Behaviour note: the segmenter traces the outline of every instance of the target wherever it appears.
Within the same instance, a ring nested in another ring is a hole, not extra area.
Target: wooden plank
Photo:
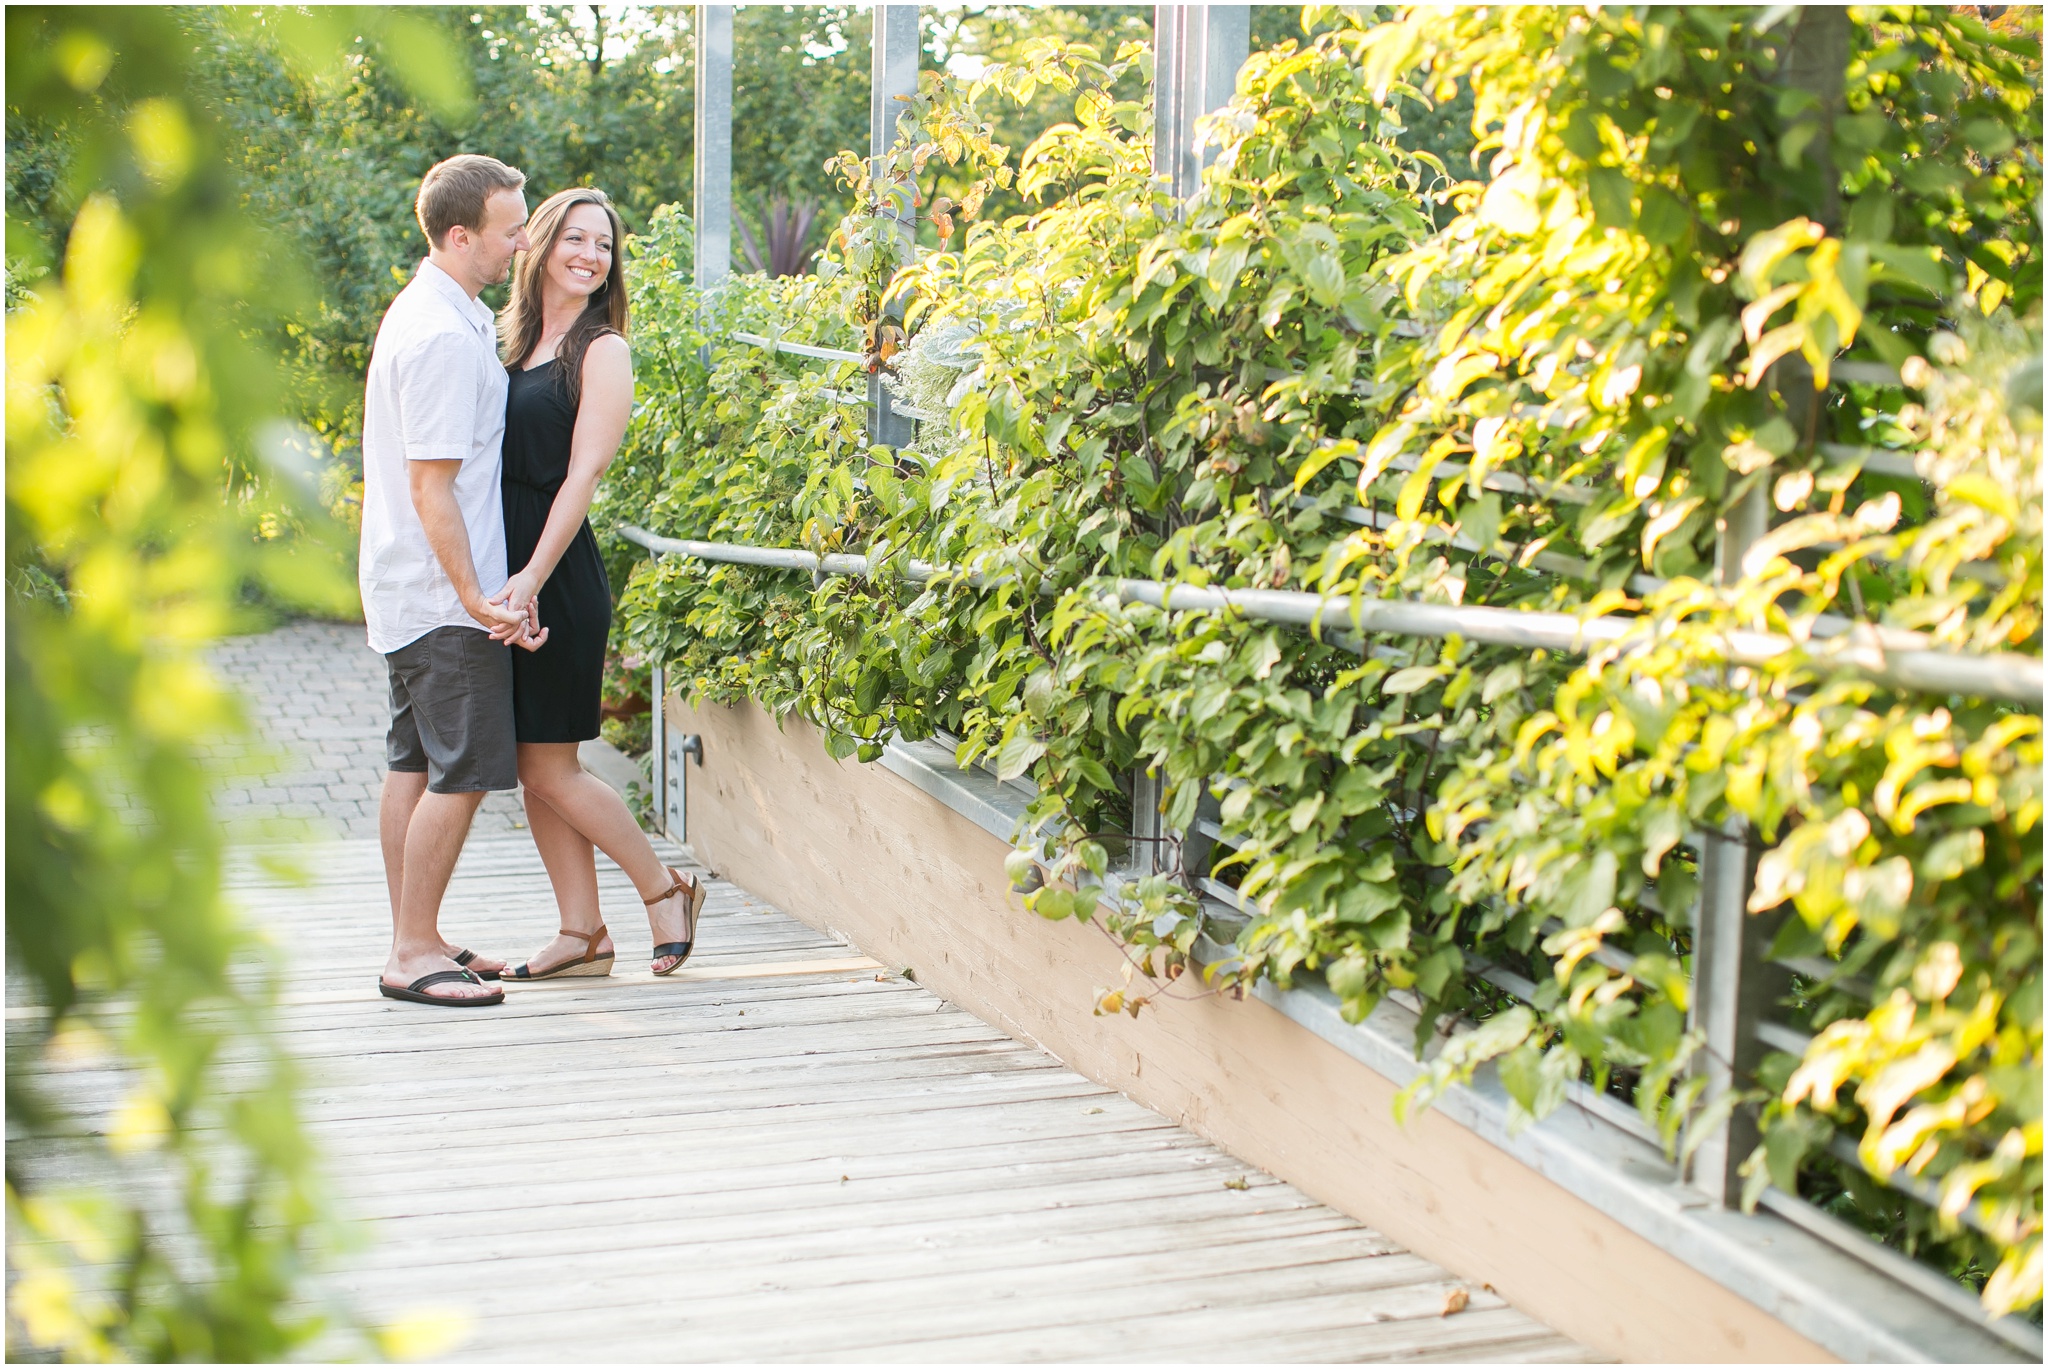
[[[1091,1177],[1126,1186],[1126,1193],[1179,1191],[1174,1179],[1189,1167],[1209,1163],[1213,1155],[1156,1141],[1143,1145],[1043,1144],[988,1149],[937,1170],[873,1159],[848,1163],[813,1162],[763,1168],[750,1174],[745,1184],[732,1183],[725,1172],[686,1168],[588,1179],[534,1178],[531,1169],[497,1172],[479,1170],[409,1187],[355,1188],[345,1199],[348,1209],[366,1221],[457,1216],[476,1212],[480,1193],[518,1188],[522,1208],[562,1209],[563,1220],[581,1220],[584,1213],[600,1215],[621,1198],[622,1184],[630,1180],[632,1193],[652,1209],[667,1201],[712,1218],[733,1210],[756,1215],[795,1211],[857,1227],[863,1204],[893,1208],[922,1197],[948,1200],[983,1190],[1017,1191],[1019,1205],[1035,1202],[1053,1208],[1093,1201],[1086,1189],[1048,1198],[1048,1191]],[[1204,1182],[1224,1171],[1202,1172]]]
[[[972,1032],[991,1041],[1010,1039],[983,1023],[897,981],[881,980],[866,972],[804,978],[773,974],[726,983],[616,975],[609,979],[570,979],[509,987],[504,1005],[459,1011],[399,1002],[378,996],[368,974],[330,1001],[285,1007],[299,1009],[281,1015],[276,1033],[317,1045],[321,1032],[340,1031],[363,1035],[367,1046],[386,1039],[407,1043],[452,1039],[467,1041],[510,1020],[555,1019],[544,1031],[583,1032],[593,1025],[673,1035],[676,1026],[828,1026],[849,1017],[887,1016],[903,1020],[934,1018],[946,1023],[943,1030]],[[246,1045],[223,1061],[259,1058]],[[533,1029],[521,1026],[509,1034],[526,1040]],[[122,1018],[110,1015],[95,1020],[110,1027]],[[199,1016],[228,1025],[228,1018]],[[754,1019],[743,1025],[738,1017],[747,1014]]]
[[[1222,1187],[1216,1171],[1164,1175],[1149,1170],[1128,1176],[1078,1179],[1071,1174],[1048,1176],[1035,1186],[1006,1186],[1000,1193],[963,1185],[921,1185],[906,1197],[882,1198],[868,1182],[654,1198],[645,1195],[574,1204],[511,1205],[494,1210],[486,1232],[452,1249],[442,1232],[388,1230],[362,1260],[368,1269],[486,1261],[516,1254],[600,1253],[625,1246],[642,1251],[680,1244],[719,1255],[772,1241],[777,1260],[789,1259],[822,1229],[858,1232],[867,1248],[913,1242],[956,1246],[1001,1235],[991,1258],[1017,1259],[1016,1245],[1081,1233],[1110,1233],[1141,1244],[1171,1241],[1182,1224],[1200,1224],[1217,1240],[1226,1227],[1252,1236],[1271,1232],[1287,1212],[1306,1213],[1312,1228],[1351,1231],[1382,1253],[1396,1253],[1392,1243],[1306,1201],[1273,1198],[1270,1184],[1256,1197]]]
[[[644,1315],[668,1321],[668,1333],[689,1340],[693,1358],[721,1359],[842,1357],[861,1350],[880,1358],[905,1357],[910,1346],[925,1345],[924,1359],[1089,1359],[1122,1347],[1156,1349],[1170,1322],[1199,1327],[1193,1335],[1259,1354],[1261,1339],[1319,1313],[1362,1327],[1381,1321],[1426,1322],[1429,1333],[1446,1331],[1456,1320],[1439,1316],[1451,1289],[1463,1286],[1417,1256],[1385,1255],[1307,1263],[1287,1248],[1321,1242],[1322,1237],[1298,1237],[1135,1257],[1073,1258],[1048,1267],[961,1274],[947,1272],[947,1251],[898,1263],[898,1278],[851,1285],[813,1286],[799,1265],[744,1272],[710,1286],[711,1270],[690,1266],[640,1271],[629,1286],[603,1281],[582,1285],[577,1307],[548,1318],[533,1311],[525,1290],[496,1288],[476,1305],[482,1326],[502,1344],[523,1340],[568,1342],[600,1350],[637,1294]],[[800,1321],[776,1317],[775,1308],[795,1304],[805,1309]],[[1500,1302],[1482,1291],[1469,1295],[1481,1306]],[[750,1276],[753,1286],[727,1291]],[[663,1297],[664,1282],[678,1291]]]
[[[444,1155],[483,1144],[568,1143],[584,1137],[616,1138],[655,1133],[681,1138],[714,1131],[722,1144],[727,1134],[751,1135],[767,1127],[779,1132],[795,1128],[831,1129],[835,1136],[854,1136],[847,1128],[878,1116],[922,1129],[943,1123],[947,1127],[1009,1128],[1041,1118],[1065,1121],[1089,1108],[1102,1115],[1099,1129],[1157,1127],[1157,1116],[1129,1104],[1111,1115],[1103,1105],[1111,1096],[1097,1084],[1056,1076],[1005,1090],[941,1093],[926,1084],[865,1090],[850,1097],[824,1098],[780,1092],[714,1101],[698,1097],[635,1096],[600,1101],[550,1097],[557,1106],[543,1111],[511,1111],[480,1126],[473,1099],[443,1097],[400,1119],[388,1115],[357,1118],[313,1117],[328,1150],[338,1154],[387,1151],[396,1133],[407,1137],[410,1155]]]
[[[734,1052],[672,1060],[663,1065],[663,1082],[672,1089],[743,1092],[813,1084],[822,1089],[858,1088],[871,1081],[924,1078],[972,1083],[1064,1071],[1054,1063],[1007,1040],[962,1042],[939,1039],[880,1049],[857,1049],[765,1058]],[[386,1056],[381,1054],[354,1061],[340,1060],[309,1083],[303,1099],[309,1108],[366,1097],[391,1100],[396,1116],[423,1100],[446,1099],[450,1086],[449,1079],[377,1069]],[[107,1066],[46,1075],[46,1086],[59,1094],[87,1099],[112,1097],[133,1074]],[[579,1071],[573,1080],[551,1080],[550,1087],[608,1087],[635,1094],[646,1090],[646,1064],[606,1058],[604,1062]],[[459,1083],[470,1095],[486,1095],[507,1104],[526,1100],[531,1090],[526,1078],[500,1071]],[[262,1071],[253,1063],[220,1070],[215,1085],[230,1092],[260,1079]]]
[[[577,1161],[621,1166],[594,1183],[562,1177],[562,1146],[552,1143],[465,1154],[460,1166],[425,1168],[382,1156],[357,1166],[349,1156],[329,1157],[323,1168],[352,1200],[428,1191],[475,1192],[519,1186],[530,1192],[554,1193],[563,1202],[571,1191],[607,1197],[627,1175],[641,1192],[663,1178],[682,1185],[714,1185],[736,1189],[780,1185],[797,1179],[829,1184],[845,1174],[860,1179],[874,1173],[930,1172],[933,1167],[999,1169],[1039,1154],[1106,1156],[1170,1152],[1185,1144],[1170,1125],[1162,1123],[1150,1127],[985,1139],[978,1143],[908,1151],[892,1143],[902,1135],[878,1126],[859,1139],[868,1150],[837,1146],[838,1138],[794,1137],[772,1148],[756,1144],[717,1159],[681,1149],[671,1135],[612,1147],[595,1141],[576,1151]],[[36,1172],[65,1180],[82,1172],[66,1158],[50,1158]]]
[[[660,1048],[672,1052],[836,1054],[844,1048],[845,1032],[833,1033],[828,1019],[788,1024],[740,1021],[735,1013],[709,1021],[687,1039],[663,1028],[662,1020],[637,1021],[631,1011],[611,1008],[591,1021],[578,1021],[551,1014],[417,1008],[438,1015],[430,1028],[414,1017],[370,1016],[354,1032],[313,1030],[288,1036],[294,1054],[309,1063],[335,1059],[360,1059],[370,1052],[418,1061],[423,1066],[455,1054],[498,1050],[552,1052],[566,1045]],[[950,1015],[938,1024],[865,1009],[849,999],[842,1022],[861,1023],[859,1041],[865,1045],[908,1045],[944,1039],[973,1043],[996,1039],[1000,1034],[972,1018]],[[499,1068],[518,1074],[520,1066],[509,1059]]]
[[[998,1093],[1067,1078],[1067,1073],[1030,1056],[1014,1063],[1000,1060],[976,1062],[983,1079],[972,1079],[949,1059],[927,1057],[802,1070],[785,1068],[753,1075],[703,1070],[671,1074],[672,1088],[686,1084],[697,1101],[731,1107],[770,1106],[788,1090],[869,1097],[869,1090],[958,1088],[970,1082],[976,1088]],[[329,1078],[301,1100],[303,1114],[324,1126],[355,1121],[404,1118],[447,1099],[446,1082],[364,1080],[353,1085]],[[647,1088],[638,1068],[585,1071],[572,1079],[550,1082],[547,1099],[552,1106],[587,1107],[644,1098]],[[531,1090],[523,1082],[494,1079],[475,1082],[466,1092],[496,1104],[515,1104],[528,1100]],[[1073,1087],[1096,1090],[1087,1096],[1104,1100],[1121,1097],[1089,1080]]]
[[[546,1339],[614,1334],[622,1310],[638,1305],[679,1310],[695,1336],[723,1334],[740,1341],[723,1354],[706,1348],[706,1358],[734,1358],[747,1341],[769,1341],[784,1358],[864,1346],[879,1349],[917,1342],[1005,1334],[1056,1337],[1061,1330],[1141,1317],[1209,1313],[1278,1329],[1320,1299],[1353,1323],[1439,1316],[1451,1289],[1464,1287],[1428,1262],[1407,1254],[1345,1255],[1339,1235],[1285,1231],[1274,1239],[1094,1258],[1077,1250],[1046,1264],[959,1270],[953,1250],[896,1250],[860,1265],[856,1233],[849,1233],[844,1282],[817,1281],[807,1261],[728,1267],[656,1251],[636,1265],[628,1258],[578,1277],[576,1303],[549,1316],[534,1301],[560,1268],[493,1272],[488,1288],[470,1294],[475,1315],[504,1333]],[[414,1270],[388,1277],[350,1276],[341,1291],[370,1298],[400,1286],[418,1298],[444,1297],[453,1283]],[[690,1307],[662,1296],[663,1285],[677,1289],[687,1275]],[[798,1324],[776,1312],[794,1301],[805,1309]],[[1476,1305],[1502,1305],[1491,1294],[1469,1293]]]
[[[1159,1361],[1241,1363],[1248,1359],[1270,1362],[1336,1362],[1443,1360],[1458,1362],[1587,1362],[1587,1350],[1551,1331],[1532,1337],[1529,1318],[1511,1308],[1497,1307],[1467,1311],[1456,1316],[1373,1320],[1339,1314],[1337,1325],[1301,1327],[1296,1320],[1306,1309],[1288,1302],[1286,1324],[1254,1324],[1249,1330],[1191,1317],[1149,1317],[1080,1327],[1048,1338],[1004,1336],[989,1344],[966,1338],[891,1348],[896,1357],[912,1362],[965,1362],[1014,1356],[1045,1360],[1084,1359],[1113,1363]],[[824,1359],[858,1358],[848,1354],[819,1356]],[[1547,1353],[1530,1355],[1531,1346],[1539,1346]]]
[[[837,1123],[829,1133],[792,1134],[780,1120],[722,1122],[715,1118],[654,1119],[646,1124],[620,1124],[617,1133],[571,1121],[543,1124],[508,1140],[434,1144],[419,1133],[405,1133],[403,1150],[382,1149],[373,1154],[342,1152],[331,1155],[325,1167],[330,1174],[367,1180],[379,1175],[406,1175],[443,1161],[468,1170],[528,1163],[547,1165],[572,1149],[579,1161],[689,1165],[716,1156],[718,1170],[737,1177],[766,1167],[815,1159],[819,1162],[864,1154],[879,1155],[910,1147],[939,1165],[990,1147],[1028,1141],[1108,1141],[1120,1136],[1145,1137],[1172,1127],[1160,1118],[1103,1124],[1103,1119],[1056,1115],[1010,1116],[1019,1109],[962,1107],[939,1117],[865,1118]],[[713,1137],[719,1149],[707,1153]]]
[[[722,1300],[758,1289],[764,1275],[798,1270],[805,1290],[843,1289],[855,1296],[872,1284],[902,1282],[906,1264],[931,1277],[983,1282],[993,1274],[1017,1284],[1040,1275],[1070,1280],[1077,1259],[1131,1273],[1149,1259],[1171,1264],[1179,1277],[1193,1277],[1198,1251],[1234,1272],[1265,1256],[1297,1269],[1322,1261],[1355,1261],[1395,1257],[1355,1239],[1356,1225],[1328,1211],[1224,1217],[1187,1215],[1165,1223],[1135,1222],[1127,1204],[1084,1221],[1069,1217],[926,1224],[783,1236],[770,1240],[696,1241],[686,1229],[642,1233],[643,1242],[549,1242],[497,1240],[488,1270],[464,1268],[476,1260],[438,1260],[418,1247],[363,1261],[350,1286],[358,1294],[372,1287],[402,1289],[421,1297],[463,1293],[486,1278],[503,1300],[491,1312],[513,1308],[526,1293],[559,1279],[564,1260],[571,1258],[591,1310],[601,1310],[609,1290],[631,1298],[648,1271],[688,1264],[702,1268],[692,1282],[697,1296]],[[1441,1274],[1423,1261],[1417,1268]]]

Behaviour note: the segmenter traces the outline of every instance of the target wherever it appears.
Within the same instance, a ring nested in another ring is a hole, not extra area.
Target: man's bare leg
[[[425,772],[387,771],[380,801],[379,831],[393,920],[394,942],[397,938],[400,902],[405,866],[405,850],[408,829],[414,812],[426,790],[428,778]],[[480,953],[468,967],[478,971],[502,971],[505,963]],[[443,952],[451,956],[461,948],[443,940]]]
[[[379,833],[394,929],[396,938],[404,870],[406,836],[414,811],[426,789],[428,777],[425,771],[387,771],[380,798]]]
[[[481,792],[442,794],[427,792],[416,802],[402,847],[402,868],[392,950],[382,978],[398,988],[436,971],[457,969],[438,930],[438,910],[475,813],[484,796]],[[478,997],[498,993],[497,987],[475,983],[437,985],[429,991],[445,997]]]

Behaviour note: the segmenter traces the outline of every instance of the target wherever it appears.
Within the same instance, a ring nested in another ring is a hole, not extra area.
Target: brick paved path
[[[361,624],[298,622],[265,633],[225,640],[211,654],[217,669],[243,694],[248,715],[270,752],[225,748],[238,774],[215,798],[230,833],[241,840],[375,836],[389,713],[384,661],[368,647]],[[479,835],[524,829],[524,818],[515,792],[488,795],[472,828]]]

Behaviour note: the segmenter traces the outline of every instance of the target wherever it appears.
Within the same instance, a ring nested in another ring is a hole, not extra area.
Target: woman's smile
[[[586,203],[572,207],[550,256],[548,274],[559,289],[572,296],[589,296],[602,287],[610,273],[614,248],[610,216],[601,205]]]

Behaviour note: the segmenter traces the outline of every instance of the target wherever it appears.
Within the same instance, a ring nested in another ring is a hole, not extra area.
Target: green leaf
[[[1634,226],[1631,186],[1627,173],[1617,168],[1596,167],[1589,173],[1588,188],[1597,223],[1602,227],[1625,230]]]
[[[1463,970],[1463,959],[1456,946],[1447,946],[1424,958],[1416,967],[1415,989],[1427,1000],[1440,999],[1452,978]]]
[[[1557,908],[1558,915],[1568,927],[1576,929],[1589,926],[1614,903],[1619,861],[1612,849],[1600,849],[1588,858],[1581,857],[1572,861],[1572,869],[1562,885]]]
[[[1338,919],[1343,922],[1361,924],[1373,923],[1401,906],[1403,898],[1400,887],[1391,881],[1375,882],[1364,879],[1358,879],[1346,884],[1338,896],[1336,906]]]
[[[1091,757],[1083,755],[1075,758],[1074,767],[1086,781],[1097,789],[1105,792],[1112,791],[1116,786],[1113,778],[1105,767],[1098,761]]]
[[[1685,836],[1686,823],[1683,814],[1673,807],[1659,804],[1651,808],[1642,827],[1643,852],[1640,864],[1644,875],[1654,878],[1658,874],[1664,855],[1676,846]]]
[[[1303,798],[1293,805],[1288,815],[1288,824],[1292,831],[1298,834],[1304,832],[1315,819],[1325,800],[1323,793],[1316,793]]]
[[[1072,891],[1056,885],[1049,885],[1028,896],[1027,901],[1032,911],[1047,920],[1061,920],[1074,915],[1074,896]]]
[[[1395,672],[1381,686],[1382,694],[1399,696],[1416,692],[1450,673],[1450,668],[1440,664],[1423,666],[1411,666]]]
[[[1972,828],[1947,834],[1932,845],[1919,864],[1920,875],[1931,881],[1952,880],[1983,863],[1984,855],[1984,839],[1982,830]]]
[[[1017,727],[1012,729],[997,752],[996,767],[998,777],[1004,779],[1016,778],[1024,774],[1035,762],[1046,754],[1046,744],[1025,728]]]
[[[1309,255],[1304,273],[1304,279],[1312,298],[1325,307],[1334,308],[1342,302],[1346,287],[1345,274],[1341,263],[1333,251],[1322,250]]]
[[[1637,230],[1655,246],[1670,247],[1681,242],[1692,223],[1692,213],[1688,204],[1663,186],[1651,185],[1642,190],[1642,208],[1636,223]]]
[[[1870,259],[1891,276],[1917,286],[1934,296],[1946,294],[1950,285],[1949,273],[1939,258],[1938,249],[1873,243],[1870,247]]]

